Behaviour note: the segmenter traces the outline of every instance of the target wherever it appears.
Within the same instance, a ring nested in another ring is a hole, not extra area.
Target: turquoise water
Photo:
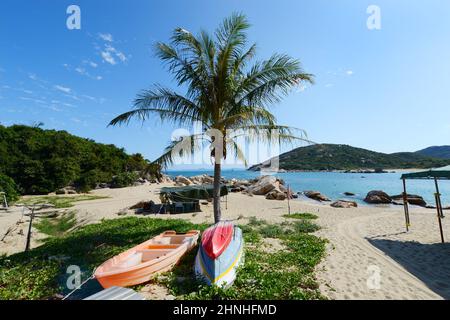
[[[356,199],[357,202],[361,203],[367,193],[372,190],[382,190],[391,195],[403,193],[402,184],[400,179],[401,173],[367,174],[358,174],[331,172],[297,172],[293,173],[277,173],[276,176],[282,178],[294,191],[317,190],[334,200],[341,199]],[[407,191],[411,194],[417,194],[423,196],[427,203],[434,205],[434,194],[435,192],[434,181],[428,180],[409,180],[407,183]],[[234,178],[239,179],[251,179],[259,176],[259,172],[254,172],[243,170],[222,170],[222,176],[228,179]],[[450,181],[440,181],[439,183],[442,196],[442,203],[446,206],[450,205]],[[187,177],[202,174],[214,175],[212,170],[195,170],[187,171],[169,171],[166,173],[172,176],[182,175]],[[343,192],[351,192],[357,195],[354,197],[344,197]]]

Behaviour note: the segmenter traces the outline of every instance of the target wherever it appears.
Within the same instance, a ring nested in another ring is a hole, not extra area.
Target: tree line
[[[47,194],[69,185],[76,187],[80,191],[86,192],[94,188],[100,183],[107,183],[114,187],[123,187],[132,183],[141,175],[150,176],[157,176],[159,169],[153,165],[140,154],[128,155],[123,148],[117,148],[116,146],[98,143],[92,140],[74,136],[65,131],[45,130],[41,128],[22,125],[15,125],[7,127],[0,125],[0,191],[6,192],[10,201],[14,201],[19,194]]]

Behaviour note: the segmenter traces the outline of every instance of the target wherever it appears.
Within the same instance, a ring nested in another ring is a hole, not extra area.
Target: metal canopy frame
[[[443,210],[440,193],[438,180],[449,180],[450,172],[449,170],[444,170],[435,169],[416,173],[404,174],[401,178],[403,182],[403,200],[404,204],[405,220],[406,230],[409,231],[410,224],[409,209],[407,194],[406,181],[407,179],[428,180],[434,180],[436,190],[435,194],[436,209],[441,241],[443,243],[445,243],[442,224],[442,218],[444,218]],[[444,167],[446,169],[449,167]]]

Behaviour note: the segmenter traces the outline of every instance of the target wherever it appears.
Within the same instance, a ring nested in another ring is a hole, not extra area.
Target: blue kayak
[[[195,261],[195,271],[196,275],[210,285],[215,285],[223,287],[227,287],[232,285],[236,277],[236,269],[243,263],[244,253],[244,243],[242,234],[242,230],[231,222],[227,221],[222,221],[205,230],[202,236],[202,240]]]

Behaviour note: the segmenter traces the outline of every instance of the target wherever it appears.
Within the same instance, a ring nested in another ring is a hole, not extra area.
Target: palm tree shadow
[[[366,238],[369,243],[382,251],[402,266],[409,272],[422,281],[433,291],[445,299],[450,299],[450,243],[439,243],[427,244],[411,241],[396,241],[387,239],[371,238]]]

